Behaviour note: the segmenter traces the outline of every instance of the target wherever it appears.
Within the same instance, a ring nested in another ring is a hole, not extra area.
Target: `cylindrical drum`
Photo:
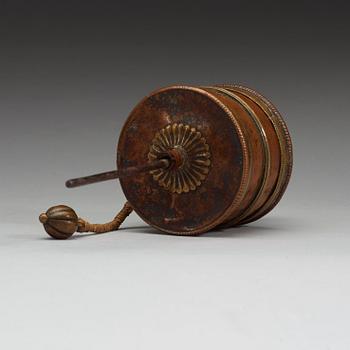
[[[202,87],[182,86],[172,86],[155,91],[138,104],[127,119],[120,136],[117,153],[117,166],[120,171],[131,166],[138,166],[157,159],[169,159],[171,166],[119,179],[127,200],[143,220],[159,230],[174,234],[190,235],[199,234],[215,228],[241,225],[257,220],[272,210],[282,197],[290,178],[292,167],[292,144],[286,125],[276,108],[264,97],[253,90],[239,85],[219,85]]]

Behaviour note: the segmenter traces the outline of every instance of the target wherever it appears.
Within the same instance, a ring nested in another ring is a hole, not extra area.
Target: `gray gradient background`
[[[0,222],[0,349],[8,349],[270,349],[350,349],[350,241],[348,224],[349,202],[349,60],[349,11],[344,2],[236,2],[156,2],[0,1]],[[268,216],[249,226],[205,234],[200,237],[176,237],[158,234],[132,213],[119,233],[57,241],[46,238],[37,220],[38,214],[53,204],[68,203],[81,215],[96,222],[109,220],[125,201],[118,183],[111,182],[73,190],[64,189],[66,178],[114,169],[115,147],[121,126],[132,108],[142,97],[158,87],[174,84],[206,84],[238,82],[261,91],[276,104],[288,124],[294,143],[295,166],[290,186],[278,207]]]

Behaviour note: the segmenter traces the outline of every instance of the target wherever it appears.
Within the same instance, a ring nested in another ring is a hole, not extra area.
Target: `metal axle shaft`
[[[88,176],[71,179],[67,180],[65,184],[67,188],[73,188],[91,184],[110,180],[133,175],[139,173],[162,168],[166,168],[170,166],[170,160],[166,158],[162,158],[145,164],[141,166],[134,166],[126,168],[122,170],[115,170],[96,174]]]

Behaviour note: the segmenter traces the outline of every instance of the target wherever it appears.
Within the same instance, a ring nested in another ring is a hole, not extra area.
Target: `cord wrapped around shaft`
[[[78,223],[78,227],[77,231],[80,232],[85,232],[104,233],[117,230],[121,224],[126,218],[126,217],[130,215],[133,210],[131,206],[127,201],[121,210],[118,214],[117,214],[113,220],[107,223],[101,224],[92,224],[85,220],[81,218],[79,218]]]

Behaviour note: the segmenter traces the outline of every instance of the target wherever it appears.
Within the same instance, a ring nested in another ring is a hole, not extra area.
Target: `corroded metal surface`
[[[122,130],[117,148],[117,170],[76,179],[68,180],[67,186],[74,187],[119,177],[123,191],[128,201],[127,207],[134,210],[146,222],[162,231],[174,234],[189,235],[199,234],[212,229],[242,225],[256,220],[265,215],[275,207],[281,198],[288,184],[292,169],[292,146],[290,136],[285,123],[277,110],[267,99],[251,89],[238,85],[217,85],[200,87],[182,86],[173,86],[155,91],[140,102],[131,113]],[[50,235],[62,238],[70,236],[77,219],[67,207],[58,206],[41,215],[40,219]],[[78,222],[78,227],[95,232],[104,232],[120,225],[118,218],[111,222],[100,225]]]
[[[260,107],[264,111],[265,115],[272,126],[274,131],[269,133],[269,140],[272,142],[275,137],[278,141],[278,146],[270,146],[275,152],[279,151],[279,161],[272,170],[270,178],[270,183],[276,173],[276,179],[263,205],[256,207],[254,211],[240,222],[242,224],[248,223],[257,220],[272,210],[278,203],[281,199],[288,185],[291,175],[293,163],[292,141],[286,124],[275,106],[266,98],[254,90],[240,85],[224,85],[228,90],[233,91],[243,96]],[[277,170],[277,164],[279,165]]]
[[[131,113],[122,130],[118,146],[118,170],[130,166],[136,166],[145,162],[148,158],[149,148],[157,132],[171,124],[184,124],[196,129],[206,141],[210,147],[211,161],[210,170],[201,185],[193,191],[185,193],[174,193],[161,186],[154,180],[152,175],[136,175],[131,178],[124,178],[120,181],[125,195],[137,213],[147,222],[157,228],[170,233],[181,234],[197,234],[211,229],[220,224],[223,220],[239,202],[243,195],[246,184],[247,170],[250,162],[242,132],[231,111],[213,95],[200,88],[178,86],[162,89],[152,94],[139,103]]]
[[[118,165],[119,169],[151,160],[158,159],[171,148],[176,151],[168,153],[174,164],[182,164],[186,156],[182,149],[176,150],[175,144],[165,150],[159,150],[160,135],[169,135],[162,142],[170,144],[172,132],[178,133],[178,125],[187,125],[201,135],[210,150],[210,167],[206,169],[192,186],[185,182],[182,177],[170,176],[170,169],[152,171],[149,176],[137,175],[131,179],[125,178],[121,180],[122,187],[126,196],[136,211],[146,222],[163,231],[178,234],[198,234],[219,226],[224,227],[238,225],[255,220],[269,212],[279,201],[288,183],[292,166],[292,152],[289,134],[281,117],[271,103],[253,90],[237,85],[223,85],[200,87],[176,86],[158,90],[140,102],[131,113],[121,134],[118,147]],[[173,168],[179,173],[180,166]]]

